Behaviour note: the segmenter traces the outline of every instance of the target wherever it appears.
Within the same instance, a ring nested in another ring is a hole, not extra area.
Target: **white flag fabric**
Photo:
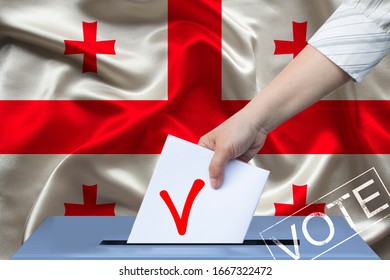
[[[0,0],[0,251],[0,258],[7,260],[49,215],[136,215],[167,135],[171,134],[196,143],[199,137],[241,108],[293,59],[296,53],[336,9],[342,1],[291,1],[213,0],[185,1],[181,0],[117,1],[46,1]],[[262,151],[250,163],[271,171],[255,215],[274,215],[284,211],[287,204],[302,206],[313,202],[326,204],[325,212],[331,215],[344,215],[339,205],[342,201],[356,230],[368,229],[359,233],[383,259],[390,259],[390,220],[386,217],[389,207],[369,219],[361,206],[366,204],[370,213],[386,204],[390,178],[387,168],[390,161],[389,91],[390,85],[389,73],[390,57],[385,57],[360,84],[351,82],[271,132]],[[380,199],[361,204],[356,198],[360,195],[363,200],[377,191]],[[293,195],[293,185],[300,186],[300,199]]]

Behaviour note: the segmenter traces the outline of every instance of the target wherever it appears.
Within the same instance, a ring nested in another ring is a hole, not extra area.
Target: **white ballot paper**
[[[208,167],[214,152],[197,145],[169,135],[155,169],[128,239],[128,243],[242,243],[244,239],[268,176],[269,171],[235,160],[230,161],[226,166],[224,181],[220,189],[214,189],[210,186]]]

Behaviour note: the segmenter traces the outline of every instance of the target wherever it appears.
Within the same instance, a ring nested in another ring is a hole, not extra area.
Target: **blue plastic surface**
[[[293,258],[278,246],[254,245],[220,245],[216,244],[190,245],[99,245],[104,240],[127,240],[135,218],[134,216],[99,217],[70,217],[56,216],[47,218],[44,222],[18,250],[10,259],[58,259],[62,260],[71,259],[159,259],[249,259],[253,260],[260,259],[291,259]],[[305,217],[286,217],[264,216],[254,216],[245,239],[250,240],[262,240],[261,231],[264,238],[269,234],[278,239],[292,239],[291,224],[295,224],[299,242],[299,259],[311,259],[315,257],[319,259],[380,259],[373,251],[349,226],[342,217],[330,217],[334,225],[334,234],[331,241],[321,246],[311,244],[305,237],[302,231],[302,223]],[[330,236],[329,226],[321,220],[317,222],[313,219],[307,226],[307,231],[314,240],[323,240]],[[292,245],[285,247],[295,255],[297,249]]]

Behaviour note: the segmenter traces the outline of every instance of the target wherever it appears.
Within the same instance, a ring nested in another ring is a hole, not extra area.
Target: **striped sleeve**
[[[339,7],[309,41],[309,44],[316,48],[352,77],[356,81],[361,81],[365,75],[367,75],[374,66],[379,63],[382,59],[390,50],[390,0],[349,0],[342,3]]]

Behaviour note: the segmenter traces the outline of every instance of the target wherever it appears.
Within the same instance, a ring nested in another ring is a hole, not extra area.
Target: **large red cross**
[[[84,203],[82,204],[64,203],[65,211],[65,216],[115,216],[115,203],[99,204],[96,203],[97,199],[97,185],[89,186],[83,184],[83,193]]]
[[[168,100],[164,101],[118,100],[114,101],[92,100],[47,101],[43,100],[29,101],[0,100],[0,154],[67,154],[71,153],[96,154],[159,154],[168,133],[196,143],[200,137],[243,107],[248,101],[229,101],[221,100],[222,85],[222,0],[199,0],[195,1],[168,0]],[[317,103],[271,132],[261,152],[271,154],[319,154],[323,153],[358,154],[380,154],[390,153],[390,133],[383,127],[388,127],[388,113],[390,109],[390,101],[337,101],[326,100]],[[355,120],[358,111],[358,121]]]
[[[325,203],[311,204],[306,204],[307,190],[307,185],[299,186],[293,184],[293,204],[278,203],[274,203],[275,209],[275,216],[288,216],[292,215],[297,216],[307,216],[313,213],[325,213]]]
[[[97,54],[115,54],[115,50],[114,46],[115,44],[115,40],[97,41],[97,22],[92,22],[90,23],[86,22],[82,22],[83,30],[84,41],[64,40],[65,48],[64,53],[65,55],[76,54],[83,54],[83,72],[93,72],[97,73]]]

